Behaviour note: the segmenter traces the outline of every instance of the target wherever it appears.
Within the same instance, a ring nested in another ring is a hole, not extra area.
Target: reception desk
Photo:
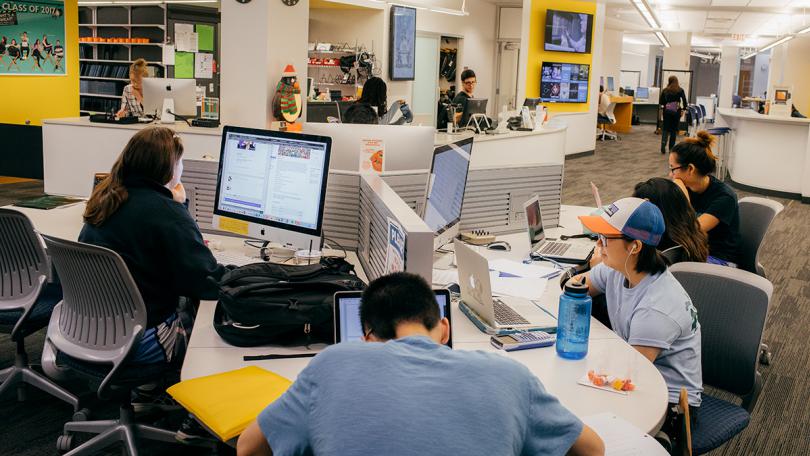
[[[718,113],[718,124],[727,125],[734,130],[732,144],[727,148],[728,156],[728,171],[733,182],[754,191],[761,190],[772,192],[776,195],[810,202],[810,119],[768,116],[759,114],[749,109],[739,109],[719,108]]]
[[[632,118],[634,97],[629,96],[610,96],[610,102],[616,104],[613,112],[617,123],[608,126],[608,129],[621,133],[629,133],[632,129]]]

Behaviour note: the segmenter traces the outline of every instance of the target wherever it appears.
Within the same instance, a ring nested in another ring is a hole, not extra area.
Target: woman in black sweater
[[[669,144],[669,150],[671,151],[675,143],[677,137],[681,115],[688,104],[684,90],[680,86],[677,77],[673,75],[669,77],[667,87],[662,90],[660,95],[659,104],[663,111],[662,133],[661,146],[661,154],[665,154],[667,141]]]
[[[84,215],[85,224],[79,236],[79,241],[108,248],[118,253],[127,265],[143,298],[147,312],[147,328],[131,360],[133,364],[170,363],[182,363],[191,321],[183,312],[178,313],[178,305],[181,297],[196,299],[217,299],[217,288],[206,279],[210,276],[218,280],[227,269],[217,262],[205,244],[197,225],[184,205],[186,198],[185,191],[181,182],[183,145],[173,131],[162,126],[142,129],[132,137],[113,166],[110,175],[95,188],[88,202]]]

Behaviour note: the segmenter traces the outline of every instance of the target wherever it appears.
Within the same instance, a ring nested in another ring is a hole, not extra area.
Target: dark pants
[[[672,130],[662,129],[661,144],[661,152],[662,154],[666,153],[667,138],[668,139],[669,147],[670,152],[673,147],[674,147],[678,132],[676,128],[676,130]]]

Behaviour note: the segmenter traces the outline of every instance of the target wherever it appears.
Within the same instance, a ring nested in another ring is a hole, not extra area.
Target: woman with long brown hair
[[[130,65],[129,74],[130,83],[124,87],[121,99],[121,106],[116,115],[118,117],[139,116],[144,116],[142,82],[144,77],[148,77],[147,63],[143,58],[139,58]]]
[[[678,79],[675,75],[669,77],[667,87],[662,90],[659,100],[659,104],[663,111],[663,119],[661,131],[662,135],[661,144],[661,154],[665,154],[668,141],[670,152],[675,144],[679,128],[680,119],[683,111],[687,106],[688,102],[684,90],[680,87]]]
[[[84,213],[85,224],[79,236],[79,241],[109,248],[118,253],[127,265],[142,295],[147,311],[147,329],[132,359],[134,364],[175,363],[179,366],[184,356],[186,337],[191,321],[184,321],[185,314],[177,310],[182,297],[197,299],[216,299],[217,289],[207,281],[207,277],[219,278],[227,269],[218,263],[204,243],[198,227],[184,205],[186,197],[181,182],[183,145],[172,130],[162,127],[150,127],[137,132],[130,140],[114,164],[109,175],[93,191]]]
[[[653,178],[636,185],[632,196],[648,200],[659,208],[663,215],[666,229],[657,248],[669,259],[673,259],[666,254],[668,250],[679,247],[683,249],[683,253],[680,257],[680,261],[706,262],[708,255],[708,242],[706,234],[701,231],[695,212],[685,194],[673,181],[663,178]]]

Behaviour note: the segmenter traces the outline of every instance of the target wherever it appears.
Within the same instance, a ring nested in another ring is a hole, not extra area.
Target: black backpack
[[[323,258],[320,263],[311,265],[285,265],[269,263],[258,263],[246,265],[228,272],[217,283],[220,293],[214,316],[214,328],[223,339],[233,345],[243,347],[266,345],[301,345],[313,343],[333,343],[334,338],[333,315],[333,294],[339,291],[363,290],[366,284],[355,275],[353,265],[340,258]]]

